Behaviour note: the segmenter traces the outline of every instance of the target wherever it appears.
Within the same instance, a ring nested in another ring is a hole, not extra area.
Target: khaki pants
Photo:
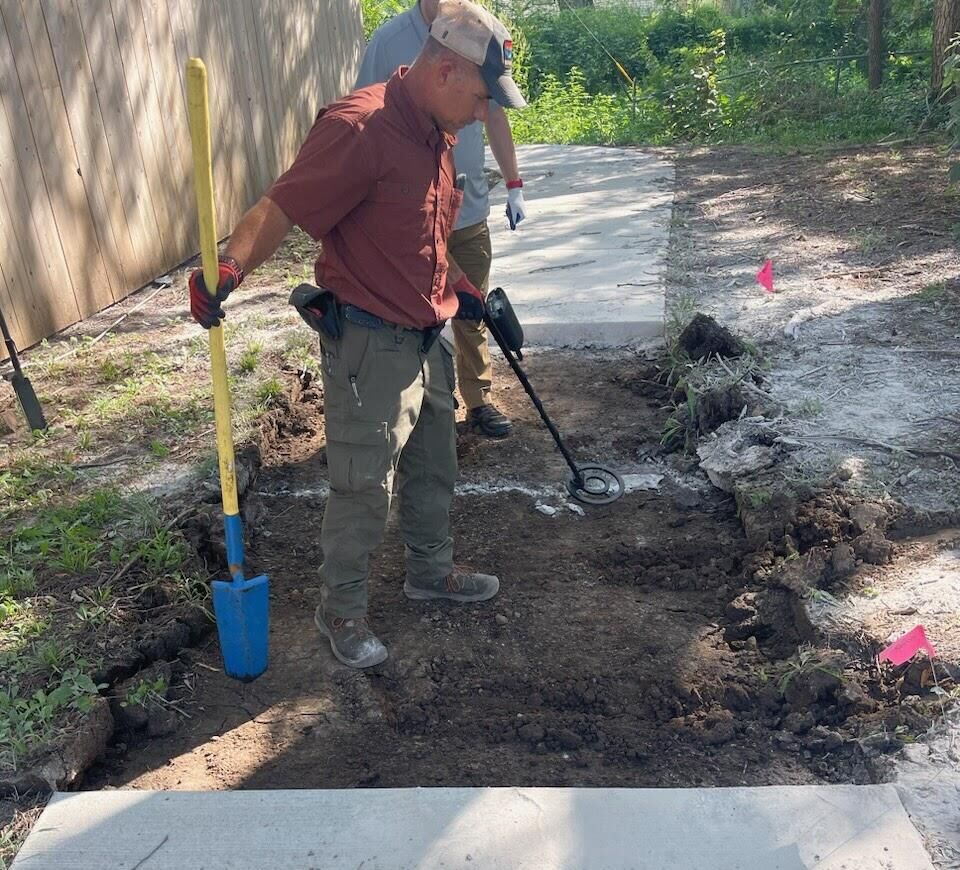
[[[320,572],[325,612],[336,617],[354,618],[366,615],[368,556],[382,542],[396,474],[398,486],[400,528],[405,544],[407,571],[411,581],[422,585],[452,573],[453,545],[449,525],[449,511],[457,470],[454,415],[454,365],[448,342],[437,339],[425,357],[421,352],[422,334],[396,326],[369,329],[345,320],[341,339],[321,338],[328,468],[331,488],[320,534],[324,557]]]
[[[490,401],[492,370],[487,330],[483,323],[454,319],[452,323],[455,337],[457,372],[461,394],[468,410],[478,407]],[[487,292],[492,254],[490,237],[486,220],[476,224],[454,231],[447,244],[454,259],[474,285],[483,292]]]

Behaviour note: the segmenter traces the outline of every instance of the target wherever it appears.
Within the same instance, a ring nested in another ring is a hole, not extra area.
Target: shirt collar
[[[456,138],[439,129],[431,117],[414,102],[404,81],[405,76],[410,67],[402,66],[386,83],[385,100],[395,104],[396,108],[416,140],[434,146],[441,139],[449,148],[455,144]],[[415,13],[420,16],[418,8]]]
[[[422,13],[419,1],[410,11],[411,15],[412,25],[417,36],[418,36],[422,45],[429,36],[429,26],[426,22]]]

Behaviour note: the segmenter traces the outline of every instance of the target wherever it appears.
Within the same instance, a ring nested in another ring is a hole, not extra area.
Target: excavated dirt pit
[[[804,586],[830,585],[831,569],[823,554],[853,535],[844,499],[828,495],[805,507],[779,540],[748,545],[734,499],[713,488],[688,456],[662,453],[659,442],[669,412],[655,367],[638,357],[589,356],[560,351],[531,354],[524,363],[530,378],[576,455],[623,470],[630,491],[614,505],[571,510],[561,490],[566,469],[525,395],[498,360],[498,402],[517,422],[514,437],[497,443],[460,433],[461,485],[452,510],[458,561],[500,574],[502,592],[491,603],[468,606],[409,602],[402,594],[402,546],[393,523],[371,567],[371,622],[391,651],[384,666],[358,673],[337,664],[313,627],[325,479],[322,400],[316,386],[288,372],[289,400],[263,428],[260,472],[246,494],[252,568],[269,574],[272,594],[271,669],[253,684],[242,686],[222,676],[216,639],[179,657],[172,700],[183,715],[175,733],[138,744],[120,734],[106,761],[90,772],[84,785],[196,789],[448,785],[715,786],[871,781],[883,775],[875,760],[930,722],[927,702],[899,705],[911,675],[881,681],[861,638],[817,638],[797,593]]]

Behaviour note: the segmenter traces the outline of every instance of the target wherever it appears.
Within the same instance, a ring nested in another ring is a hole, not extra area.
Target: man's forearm
[[[491,106],[486,123],[487,134],[490,146],[505,181],[515,180],[520,177],[516,153],[509,121],[503,109],[499,106]]]
[[[237,260],[244,272],[248,274],[274,254],[293,224],[282,210],[271,200],[264,196],[243,216],[234,230],[226,247],[225,254]]]

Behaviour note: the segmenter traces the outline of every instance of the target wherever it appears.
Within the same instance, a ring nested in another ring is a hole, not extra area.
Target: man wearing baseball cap
[[[382,663],[388,652],[366,622],[368,557],[381,542],[396,479],[406,559],[405,595],[416,600],[485,601],[498,593],[498,577],[454,568],[449,512],[457,470],[455,442],[453,356],[439,333],[449,317],[482,318],[484,296],[461,275],[448,274],[447,247],[463,194],[456,189],[452,148],[457,130],[486,117],[491,95],[513,106],[524,102],[510,78],[506,31],[491,16],[469,3],[460,3],[410,68],[402,68],[386,83],[362,89],[322,109],[293,164],[239,221],[221,258],[216,296],[208,295],[200,269],[189,277],[192,316],[206,329],[224,318],[222,304],[248,273],[272,256],[294,223],[322,244],[314,271],[320,288],[309,288],[308,299],[295,294],[299,311],[320,333],[329,490],[320,537],[323,552],[321,600],[313,619],[341,663],[360,668]]]
[[[522,107],[523,99],[509,75],[501,87],[496,71],[501,65],[508,70],[512,62],[512,41],[502,25],[486,11],[472,4],[462,4],[453,0],[419,0],[413,7],[387,21],[372,35],[362,59],[356,88],[387,80],[400,66],[411,63],[431,36],[459,54],[482,66],[490,53],[487,85],[493,97],[485,123],[475,122],[458,132],[454,156],[457,172],[465,176],[463,207],[449,243],[449,254],[475,287],[487,291],[492,254],[487,218],[489,214],[488,184],[484,168],[484,129],[508,189],[507,219],[514,230],[526,214],[521,180],[509,122],[501,106]],[[494,404],[492,369],[487,332],[482,322],[459,320],[454,323],[458,382],[471,428],[491,438],[509,435],[513,424]],[[472,36],[469,27],[451,41],[445,22],[464,15],[475,18],[480,27]],[[497,39],[486,38],[486,33],[497,33]]]

